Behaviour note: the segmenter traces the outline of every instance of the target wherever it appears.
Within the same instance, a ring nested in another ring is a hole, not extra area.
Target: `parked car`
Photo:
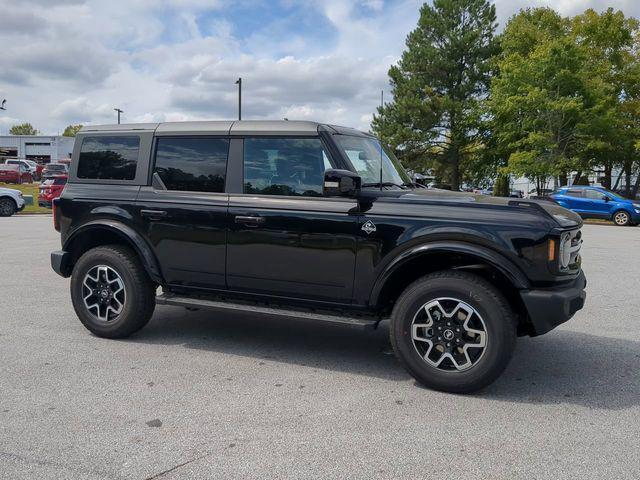
[[[310,122],[278,121],[240,121],[236,122],[196,122],[84,127],[77,135],[68,183],[60,197],[54,201],[54,226],[61,234],[62,249],[51,254],[52,269],[64,277],[71,277],[71,299],[77,315],[86,328],[99,337],[123,338],[143,328],[152,316],[156,303],[200,309],[241,311],[370,328],[390,318],[390,340],[401,363],[423,385],[450,392],[470,392],[488,385],[500,375],[513,353],[517,335],[542,335],[572,317],[584,305],[586,282],[580,259],[582,219],[576,214],[550,202],[534,202],[415,187],[391,151],[384,153],[376,137],[348,128]]]
[[[0,164],[0,183],[13,183],[17,184],[28,183],[33,183],[33,177],[30,172],[26,167],[22,165],[4,164]]]
[[[577,213],[584,218],[590,218],[612,220],[616,225],[621,226],[636,225],[640,223],[640,201],[626,199],[618,194],[602,187],[580,186],[574,186],[570,187],[563,187],[557,190],[551,197],[556,203]]]
[[[34,179],[37,177],[37,164],[33,161],[22,159],[7,159],[4,164],[11,165],[21,165],[27,169],[31,174]]]
[[[42,178],[44,179],[51,178],[57,175],[68,175],[68,165],[60,163],[50,163],[46,164],[42,172]]]
[[[528,196],[529,199],[544,199],[549,196],[553,193],[553,189],[540,189],[540,191],[539,192],[537,188],[529,191]]]
[[[53,200],[59,197],[63,190],[67,182],[68,176],[66,175],[58,175],[47,179],[39,186],[38,205],[42,207],[51,208]]]
[[[11,216],[15,213],[23,210],[25,206],[25,201],[22,192],[18,190],[6,188],[0,188],[0,217],[6,217]]]

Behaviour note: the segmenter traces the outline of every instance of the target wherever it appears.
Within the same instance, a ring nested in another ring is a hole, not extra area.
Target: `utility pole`
[[[114,108],[114,109],[117,113],[117,123],[120,124],[121,122],[121,113],[124,113],[123,110],[122,110],[118,108]]]
[[[238,120],[242,120],[242,79],[241,77],[235,82],[238,86]]]

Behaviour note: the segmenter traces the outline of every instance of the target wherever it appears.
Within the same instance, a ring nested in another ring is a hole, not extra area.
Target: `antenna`
[[[383,155],[382,136],[384,117],[383,109],[384,107],[384,90],[381,90],[381,109],[380,113],[381,125],[381,133],[379,141],[380,147],[380,175],[379,182],[380,191],[384,190],[383,189]]]

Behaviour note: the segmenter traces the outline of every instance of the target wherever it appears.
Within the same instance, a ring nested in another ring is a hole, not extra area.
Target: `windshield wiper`
[[[397,187],[403,189],[407,187],[403,184],[398,184],[391,182],[372,182],[370,183],[366,183],[362,184],[362,187],[375,187],[379,188],[382,187]]]

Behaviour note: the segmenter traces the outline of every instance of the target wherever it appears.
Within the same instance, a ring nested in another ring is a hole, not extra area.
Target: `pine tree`
[[[481,114],[479,106],[488,89],[492,68],[490,60],[497,52],[497,44],[494,38],[496,26],[495,6],[484,0],[434,0],[433,5],[425,4],[421,8],[418,26],[406,39],[406,49],[399,62],[388,71],[394,100],[378,109],[372,124],[373,131],[393,147],[405,165],[419,169],[435,167],[455,190],[463,180],[466,161],[479,152]]]

